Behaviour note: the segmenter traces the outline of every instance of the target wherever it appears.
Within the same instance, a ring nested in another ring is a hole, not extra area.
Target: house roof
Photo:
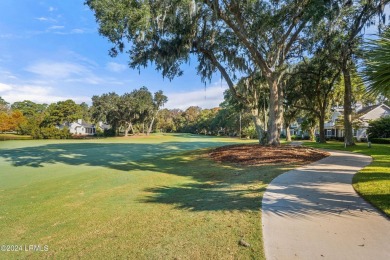
[[[83,127],[86,127],[91,128],[96,127],[92,124],[87,123],[82,120],[80,123],[80,121],[76,121],[72,123],[75,124],[77,124]]]
[[[373,110],[381,106],[383,106],[390,110],[390,108],[384,104],[380,104],[376,105],[365,107],[358,111],[357,112],[358,115],[361,116],[368,113]]]
[[[83,122],[82,122],[81,126],[86,127],[94,127],[94,125],[92,124],[87,123]]]

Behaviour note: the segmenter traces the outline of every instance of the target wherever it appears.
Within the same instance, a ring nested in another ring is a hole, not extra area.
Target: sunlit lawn
[[[264,259],[261,229],[261,200],[265,187],[273,178],[288,169],[280,167],[240,167],[215,163],[206,158],[206,147],[223,145],[240,141],[236,139],[200,137],[188,135],[167,136],[158,135],[146,138],[117,138],[97,140],[82,140],[12,141],[0,142],[0,244],[21,245],[49,245],[49,252],[0,252],[0,258],[80,258],[179,259]],[[251,247],[243,247],[237,244],[242,237]]]
[[[0,133],[0,141],[9,140],[28,140],[32,139],[32,137],[28,135],[22,135],[10,134]]]
[[[390,217],[390,144],[372,144],[371,148],[368,147],[367,143],[357,143],[357,145],[352,147],[344,148],[343,143],[339,142],[329,142],[325,144],[310,143],[308,141],[305,145],[321,148],[343,150],[360,153],[372,156],[373,162],[355,175],[353,179],[353,185],[356,191],[363,197],[385,213]]]

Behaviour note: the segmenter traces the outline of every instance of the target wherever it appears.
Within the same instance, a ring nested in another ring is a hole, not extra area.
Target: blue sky
[[[206,108],[216,107],[223,99],[223,91],[227,88],[225,84],[220,82],[219,76],[206,87],[201,81],[193,66],[185,66],[185,72],[183,76],[170,81],[162,78],[161,74],[150,67],[139,71],[128,69],[128,57],[124,54],[112,59],[107,53],[111,46],[108,40],[98,34],[95,19],[91,10],[83,4],[85,0],[49,0],[45,1],[29,0],[0,0],[0,96],[10,103],[17,101],[29,100],[39,103],[50,103],[73,98],[77,103],[86,102],[90,104],[92,96],[110,92],[122,94],[145,85],[152,92],[162,89],[169,99],[166,107],[184,109],[192,105],[196,105]]]

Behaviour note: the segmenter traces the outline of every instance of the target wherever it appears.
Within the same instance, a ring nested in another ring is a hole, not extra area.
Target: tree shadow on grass
[[[232,143],[214,143],[198,141],[200,142],[168,142],[157,144],[131,143],[74,143],[50,144],[42,146],[0,150],[0,157],[9,162],[16,167],[24,167],[43,168],[49,165],[59,163],[72,166],[82,165],[103,167],[123,171],[131,174],[136,171],[146,171],[157,174],[164,173],[184,177],[188,177],[184,183],[180,181],[169,186],[157,184],[144,190],[148,194],[138,201],[145,203],[158,203],[175,205],[176,208],[194,211],[245,210],[258,210],[261,206],[262,194],[267,184],[278,175],[286,171],[293,166],[277,165],[244,167],[237,165],[216,163],[203,156],[204,151],[189,152],[187,151],[213,146],[218,146]],[[297,215],[304,213],[305,209],[299,206],[300,201],[304,200],[317,206],[318,198],[310,198],[298,192],[292,207],[283,209],[282,215],[289,212]],[[319,179],[320,183],[333,182],[334,180]],[[328,198],[330,194],[323,193],[324,199]],[[284,192],[288,194],[292,192],[287,188]],[[349,198],[344,198],[347,202]]]
[[[231,210],[237,210],[241,211],[250,210],[259,210],[261,205],[262,194],[265,190],[265,188],[251,189],[252,190],[244,189],[226,189],[222,188],[217,185],[188,184],[178,187],[160,187],[147,189],[146,191],[154,194],[139,201],[141,202],[154,203],[173,204],[178,209],[183,209],[193,211],[208,211]]]
[[[157,184],[144,190],[148,195],[138,201],[142,203],[153,203],[174,204],[176,208],[197,211],[242,210],[259,210],[261,206],[261,195],[264,190],[265,185],[284,170],[280,167],[273,166],[263,167],[263,171],[257,167],[243,167],[235,165],[226,165],[214,162],[207,158],[204,150],[192,150],[213,146],[219,146],[232,143],[213,143],[200,141],[191,143],[181,142],[167,142],[159,144],[127,143],[85,143],[48,144],[42,146],[0,150],[0,156],[16,167],[23,167],[44,168],[58,163],[73,166],[83,165],[103,167],[123,171],[132,174],[136,172],[143,171],[159,174],[164,173],[184,177],[188,177],[183,185],[182,179],[169,186],[165,186]]]
[[[226,143],[219,143],[211,144],[208,142],[195,142],[191,143],[179,142],[166,142],[159,144],[129,143],[79,143],[49,144],[40,146],[11,149],[6,149],[0,150],[0,158],[3,158],[14,166],[18,167],[22,166],[35,167],[44,167],[51,164],[60,163],[71,165],[79,165],[98,166],[127,171],[133,169],[133,163],[140,160],[148,160],[153,161],[153,158],[158,158],[168,154],[181,152],[213,146],[223,145]]]

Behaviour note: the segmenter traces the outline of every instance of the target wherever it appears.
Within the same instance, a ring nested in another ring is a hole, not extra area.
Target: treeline
[[[0,132],[15,132],[24,135],[31,135],[34,139],[63,138],[70,138],[71,136],[67,127],[61,129],[57,126],[66,122],[72,122],[80,118],[84,118],[89,121],[91,121],[90,112],[90,107],[85,103],[77,104],[72,100],[60,101],[56,103],[49,104],[40,104],[27,100],[10,104],[0,97]]]
[[[209,109],[202,109],[196,106],[191,106],[185,110],[175,109],[164,109],[159,112],[156,125],[156,131],[161,132],[171,132],[188,133],[208,135],[231,136],[238,136],[250,138],[257,138],[257,134],[249,113],[241,113],[228,107],[221,107]]]
[[[72,138],[69,129],[69,123],[74,122],[80,119],[87,123],[96,124],[96,134],[102,136],[113,136],[143,133],[147,135],[152,132],[162,132],[171,133],[176,132],[212,135],[240,136],[251,138],[258,138],[255,129],[250,113],[246,112],[228,101],[222,102],[221,107],[210,109],[203,109],[199,107],[192,106],[184,110],[178,109],[161,109],[168,99],[161,90],[153,94],[145,87],[141,87],[123,95],[119,95],[114,92],[93,96],[91,106],[84,102],[79,104],[72,100],[67,100],[49,104],[40,104],[27,100],[10,104],[0,97],[0,132],[14,132],[24,135],[31,135],[33,139],[66,138]],[[108,130],[99,129],[99,121],[111,126]]]
[[[167,98],[161,90],[153,94],[144,86],[129,93],[126,93],[121,96],[115,93],[110,93],[92,97],[92,107],[85,103],[77,104],[71,99],[50,104],[40,104],[27,100],[10,104],[0,97],[0,132],[16,132],[17,134],[30,135],[35,139],[62,138],[70,138],[71,136],[69,129],[70,123],[74,122],[80,119],[87,123],[96,124],[96,134],[109,136],[118,135],[122,130],[126,136],[129,132],[136,133],[141,131],[149,134],[152,130],[153,124],[157,115],[159,108],[167,102]],[[100,121],[111,125],[111,127],[105,131],[97,126]]]

